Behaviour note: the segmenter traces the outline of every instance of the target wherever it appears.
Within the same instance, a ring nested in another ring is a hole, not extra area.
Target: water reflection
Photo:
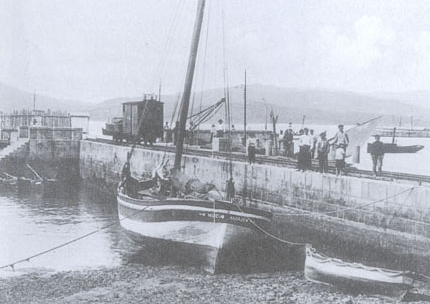
[[[75,184],[66,191],[57,191],[48,195],[42,191],[34,191],[18,194],[14,191],[0,191],[0,266],[23,259],[94,231],[106,227],[99,232],[79,241],[24,263],[17,265],[15,273],[9,268],[5,270],[0,270],[0,277],[14,274],[20,274],[35,271],[58,271],[117,266],[123,263],[137,263],[156,266],[163,265],[202,266],[202,261],[190,257],[193,253],[193,248],[187,248],[180,250],[176,244],[165,242],[138,245],[129,239],[125,232],[121,229],[118,220],[116,198],[112,195],[107,195]],[[253,272],[277,270],[285,267],[283,257],[287,257],[291,263],[291,256],[301,256],[296,254],[281,254],[279,249],[257,253],[254,264],[241,269],[241,259],[227,264],[223,272]],[[261,248],[276,248],[271,244]],[[294,262],[297,266],[301,264]]]
[[[0,196],[0,265],[4,265],[17,260],[22,259],[106,226],[110,226],[96,234],[40,257],[34,259],[27,263],[20,264],[15,267],[18,273],[33,271],[66,270],[76,270],[91,267],[115,266],[121,264],[133,250],[133,244],[122,235],[117,219],[115,197],[92,192],[75,185],[69,191],[58,192],[53,195],[47,195],[42,192],[31,192],[18,194],[14,191],[1,189]],[[11,268],[0,271],[0,276],[11,274]]]

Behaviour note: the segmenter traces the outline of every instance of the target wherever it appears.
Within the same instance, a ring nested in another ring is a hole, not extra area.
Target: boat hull
[[[399,146],[395,144],[384,143],[383,148],[384,153],[415,153],[420,151],[420,150],[424,149],[424,146],[422,145]],[[368,145],[368,152],[369,154],[372,148],[372,144],[370,142]]]
[[[237,211],[222,204],[223,208],[213,202],[201,200],[175,199],[158,200],[149,198],[140,200],[134,199],[122,194],[118,194],[118,209],[120,224],[132,239],[146,246],[151,245],[170,244],[179,255],[185,252],[194,252],[190,259],[201,265],[205,271],[212,273],[222,271],[225,262],[237,260],[242,264],[249,264],[252,253],[251,247],[263,247],[264,238],[255,225],[265,226],[270,220],[262,215]]]
[[[388,296],[398,297],[402,295],[411,287],[412,279],[406,277],[404,272],[389,270],[373,267],[368,267],[362,264],[345,262],[338,259],[331,259],[312,252],[311,249],[307,248],[305,266],[305,278],[310,281],[325,284],[332,285],[357,293],[378,294]]]

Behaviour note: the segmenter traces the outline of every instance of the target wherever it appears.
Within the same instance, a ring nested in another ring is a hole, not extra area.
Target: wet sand
[[[0,303],[175,303],[344,303],[393,303],[394,299],[387,299],[382,297],[346,294],[334,287],[308,282],[303,277],[303,272],[284,272],[256,274],[228,274],[210,275],[202,272],[195,268],[172,266],[155,267],[138,264],[130,264],[120,267],[91,270],[54,273],[41,272],[0,279]]]

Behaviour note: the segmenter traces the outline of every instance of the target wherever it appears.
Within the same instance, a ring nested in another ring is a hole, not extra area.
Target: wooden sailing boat
[[[179,127],[174,166],[171,176],[167,176],[166,166],[161,165],[154,171],[153,178],[139,182],[130,177],[129,161],[123,171],[124,180],[119,184],[117,197],[120,224],[131,237],[145,244],[156,242],[169,242],[174,244],[174,249],[193,246],[189,252],[198,256],[190,256],[190,259],[200,259],[205,270],[214,274],[219,268],[220,256],[227,257],[237,254],[242,254],[241,258],[245,258],[247,250],[251,248],[261,234],[260,229],[270,223],[272,213],[247,207],[239,207],[227,200],[208,199],[207,192],[215,187],[209,184],[203,184],[196,180],[188,180],[180,170],[190,96],[201,28],[204,12],[205,0],[199,0],[198,5],[197,17],[195,23],[188,68],[182,100]]]

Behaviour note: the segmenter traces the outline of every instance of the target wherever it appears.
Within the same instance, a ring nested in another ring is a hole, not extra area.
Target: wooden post
[[[354,146],[353,149],[353,163],[360,163],[360,146]]]
[[[278,116],[277,115],[275,116],[272,108],[270,115],[272,123],[273,129],[273,136],[275,155],[278,155],[278,145],[276,129],[276,124],[278,120]]]

